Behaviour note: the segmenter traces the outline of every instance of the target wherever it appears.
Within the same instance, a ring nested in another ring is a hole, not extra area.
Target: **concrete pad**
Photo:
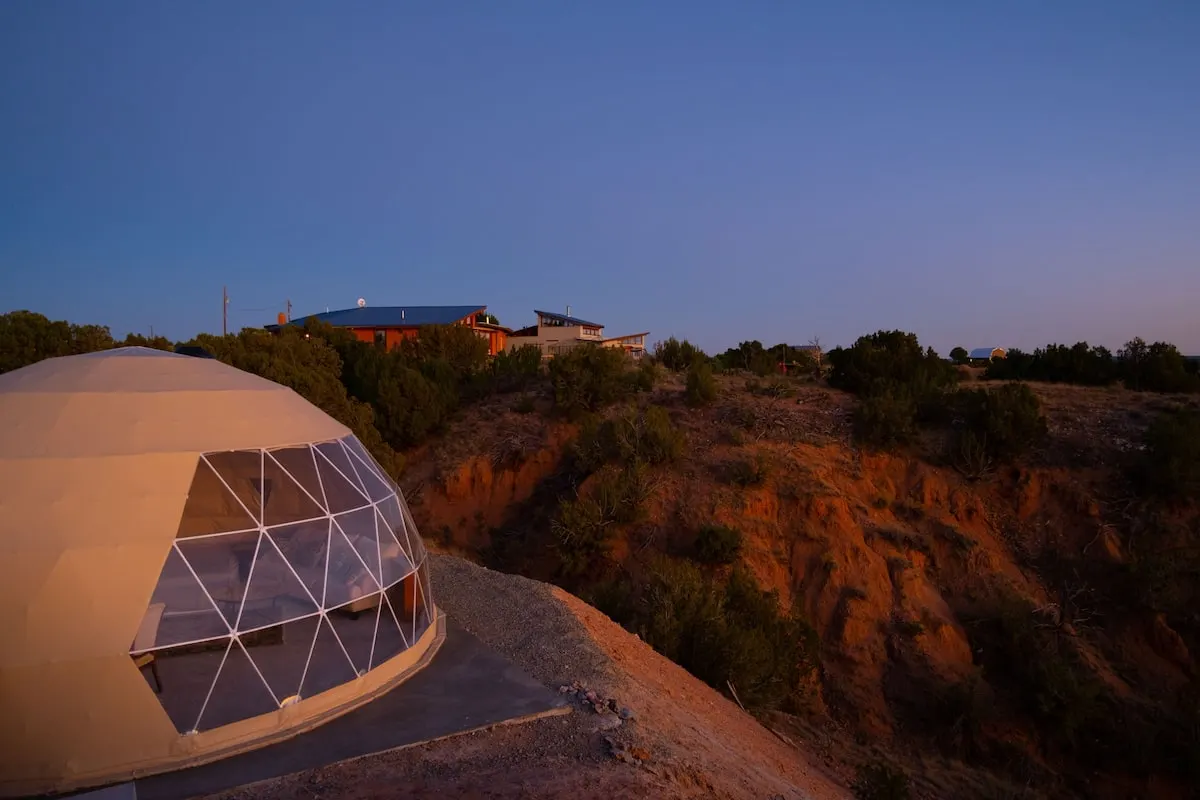
[[[448,619],[445,641],[431,663],[414,676],[376,700],[308,732],[268,747],[190,769],[137,779],[137,800],[182,800],[359,757],[401,748],[504,723],[520,722],[571,711],[560,695],[522,673],[516,666]]]

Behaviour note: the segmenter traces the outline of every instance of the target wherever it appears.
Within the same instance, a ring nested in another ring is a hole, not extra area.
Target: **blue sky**
[[[10,0],[0,3],[0,312],[25,307],[59,318],[181,338],[220,328],[221,286],[229,286],[231,327],[266,324],[290,297],[296,314],[351,306],[360,295],[373,305],[486,303],[507,325],[530,324],[533,308],[564,309],[608,325],[608,332],[687,336],[711,351],[748,339],[839,344],[880,328],[906,328],[937,348],[1089,341],[1115,347],[1136,334],[1200,354],[1200,5],[1192,0],[1009,2],[561,2],[72,2]]]

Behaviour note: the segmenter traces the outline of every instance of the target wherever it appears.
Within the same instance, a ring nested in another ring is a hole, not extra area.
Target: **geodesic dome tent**
[[[401,492],[348,429],[287,388],[213,360],[137,348],[52,359],[0,376],[0,795],[72,790],[209,761],[294,735],[355,707],[393,686],[429,660],[445,634],[430,592],[425,550]]]

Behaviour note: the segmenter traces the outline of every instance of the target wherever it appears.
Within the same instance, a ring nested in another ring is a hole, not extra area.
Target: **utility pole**
[[[223,336],[227,336],[227,312],[229,300],[227,293],[227,287],[223,286],[222,326]]]

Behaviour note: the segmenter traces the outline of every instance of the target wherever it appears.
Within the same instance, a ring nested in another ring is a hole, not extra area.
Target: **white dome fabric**
[[[429,661],[445,633],[428,586],[426,552],[400,491],[347,429],[288,389],[216,361],[138,348],[52,359],[0,376],[0,740],[0,795],[68,790],[207,761],[284,738],[362,703]]]

